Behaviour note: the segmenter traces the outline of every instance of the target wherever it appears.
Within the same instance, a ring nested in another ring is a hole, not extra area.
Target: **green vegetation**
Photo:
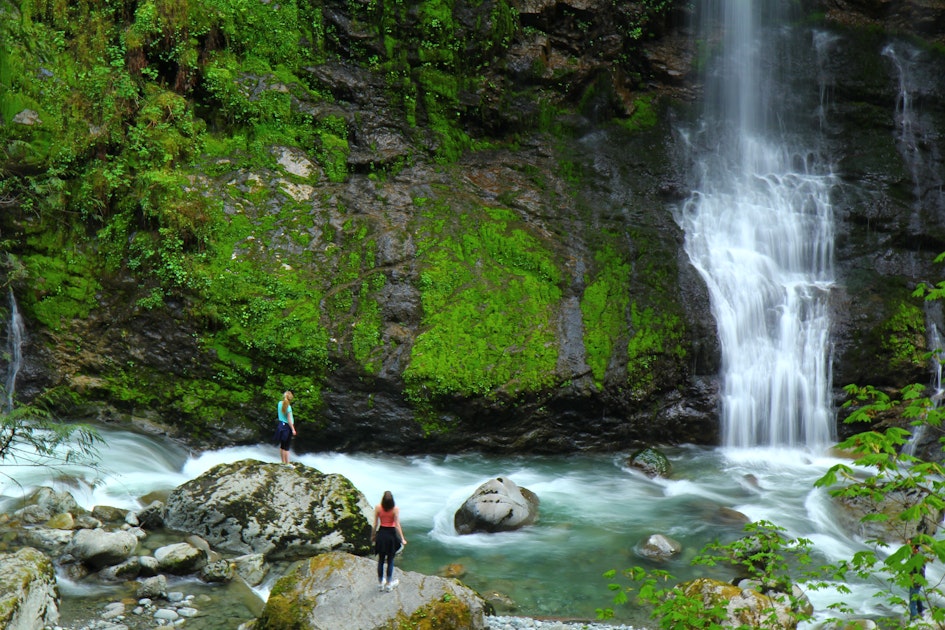
[[[33,466],[56,469],[77,465],[81,465],[97,470],[99,458],[98,445],[102,442],[96,431],[87,425],[79,423],[62,423],[49,410],[60,405],[74,403],[74,393],[65,388],[52,388],[45,391],[29,404],[19,403],[15,391],[7,391],[7,383],[0,383],[0,468],[6,465],[22,466]],[[29,272],[20,260],[8,253],[0,263],[0,270],[4,271],[5,280],[0,285],[0,292],[6,295],[10,288],[10,284],[19,280]],[[0,308],[0,316],[5,321],[10,321],[10,311],[6,308]],[[10,361],[12,357],[6,355],[5,360]]]
[[[560,272],[552,256],[517,220],[515,214],[505,209],[487,208],[463,212],[458,222],[447,222],[454,210],[436,202],[425,206],[417,253],[422,265],[420,284],[424,318],[422,331],[413,347],[410,364],[405,373],[409,396],[420,400],[450,394],[496,396],[500,391],[511,396],[552,384],[557,357],[553,312],[561,295]]]
[[[588,281],[581,303],[584,329],[584,340],[588,364],[591,368],[597,387],[602,388],[607,368],[612,356],[615,342],[625,334],[628,327],[627,311],[630,301],[629,291],[630,265],[622,261],[618,252],[613,246],[607,245],[597,253],[594,258],[598,265],[598,271],[592,280]]]
[[[161,318],[167,309],[195,324],[192,340],[203,356],[172,374],[130,358],[107,358],[95,368],[95,393],[127,408],[146,406],[167,411],[186,431],[199,436],[221,418],[240,418],[290,385],[310,412],[321,405],[321,389],[336,360],[354,362],[365,376],[377,374],[390,350],[379,294],[387,286],[387,270],[377,268],[379,227],[333,193],[313,189],[346,183],[357,169],[369,170],[375,183],[420,160],[447,168],[466,153],[498,142],[481,131],[490,127],[487,110],[534,98],[537,108],[523,117],[523,129],[497,131],[513,139],[529,125],[558,136],[567,133],[558,121],[569,105],[543,87],[527,95],[485,77],[523,33],[517,10],[506,0],[467,4],[454,0],[407,4],[392,0],[344,5],[344,27],[330,4],[244,0],[76,0],[20,0],[0,3],[0,67],[0,204],[16,209],[8,220],[25,238],[5,242],[18,256],[21,305],[31,318],[66,339],[79,338],[85,321],[94,325],[115,305],[110,298],[120,283],[135,316]],[[508,210],[475,208],[461,218],[440,208],[440,216],[417,219],[423,242],[418,250],[424,323],[405,376],[420,425],[429,433],[445,429],[434,402],[441,396],[514,396],[554,385],[557,348],[554,324],[561,293],[560,264],[542,239]],[[335,99],[339,80],[314,68],[337,62],[359,65],[407,148],[389,163],[352,163],[352,151],[362,122]],[[603,250],[588,304],[603,320],[590,326],[595,376],[599,382],[631,311],[594,292],[619,292],[619,246]],[[310,169],[290,172],[283,160],[287,153],[309,162]],[[581,185],[582,164],[565,163],[573,184]],[[648,4],[641,25],[667,8]],[[636,323],[651,333],[656,327],[646,318]],[[638,355],[648,358],[652,341]]]
[[[922,350],[925,346],[925,317],[921,308],[916,303],[902,302],[880,330],[882,351],[889,359],[891,369],[898,370],[916,365],[922,365],[926,363],[922,355]]]
[[[692,564],[728,567],[728,574],[750,579],[753,589],[777,602],[772,593],[787,594],[780,599],[792,612],[776,614],[776,606],[761,610],[762,621],[746,622],[747,609],[731,609],[730,600],[741,596],[741,587],[728,592],[720,588],[718,598],[706,598],[689,583],[679,584],[666,571],[634,567],[621,573],[630,583],[618,583],[616,570],[607,573],[616,606],[634,601],[649,607],[660,628],[754,629],[790,627],[811,618],[810,605],[798,597],[797,585],[804,589],[838,589],[840,598],[850,590],[847,584],[858,579],[875,584],[880,575],[886,587],[877,594],[894,613],[888,623],[878,619],[881,628],[901,627],[901,616],[909,607],[903,596],[916,579],[923,588],[922,599],[932,618],[919,627],[945,628],[945,609],[938,604],[943,593],[943,585],[915,575],[918,569],[931,562],[945,560],[945,542],[934,534],[945,504],[945,471],[939,463],[920,460],[901,451],[911,432],[894,426],[882,432],[868,431],[857,434],[837,446],[856,457],[850,464],[839,464],[830,469],[815,485],[828,489],[832,495],[883,506],[864,515],[863,523],[880,523],[884,535],[870,536],[866,543],[870,548],[835,563],[813,567],[810,540],[784,537],[784,529],[764,521],[746,525],[746,536],[726,544],[712,543]],[[900,404],[874,388],[847,387],[852,398],[848,405],[856,407],[847,422],[870,422]],[[936,408],[929,399],[918,394],[925,388],[916,385],[903,391],[902,417],[913,418],[913,426],[941,427],[945,411]],[[857,611],[838,600],[830,607],[841,617],[856,619]],[[598,609],[600,618],[613,617],[613,608]]]
[[[811,615],[792,591],[793,573],[811,563],[811,544],[810,540],[785,537],[783,528],[766,521],[745,525],[745,536],[726,544],[714,543],[709,545],[691,563],[709,567],[724,566],[729,574],[748,580],[756,594],[753,598],[745,597],[741,587],[712,579],[701,579],[675,585],[673,576],[664,570],[648,571],[638,566],[622,573],[631,583],[631,587],[613,580],[607,587],[615,592],[614,605],[624,605],[630,602],[627,592],[634,592],[636,602],[652,607],[652,615],[663,629],[692,628],[719,630],[726,628],[740,630],[777,630],[794,626],[785,623],[784,610],[789,611],[788,617],[795,623],[809,619]],[[729,600],[739,596],[746,608],[731,610]],[[597,611],[601,619],[613,618],[613,608],[602,608]],[[610,580],[617,579],[617,571],[608,571],[604,577]]]

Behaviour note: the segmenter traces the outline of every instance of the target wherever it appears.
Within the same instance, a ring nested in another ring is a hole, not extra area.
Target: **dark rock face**
[[[652,442],[713,444],[718,440],[720,346],[705,284],[682,251],[683,235],[670,209],[689,193],[675,125],[688,116],[699,91],[689,11],[681,7],[657,24],[627,73],[616,62],[630,47],[624,27],[643,3],[516,1],[524,30],[499,63],[489,67],[482,89],[463,98],[481,105],[482,119],[469,122],[470,132],[507,133],[536,115],[536,105],[510,87],[537,86],[554,102],[573,106],[567,139],[525,134],[515,146],[470,154],[450,169],[418,159],[435,141],[403,122],[402,104],[390,100],[384,78],[343,60],[310,67],[311,81],[334,95],[332,104],[297,102],[293,106],[315,118],[329,114],[342,117],[350,128],[349,179],[341,185],[319,182],[304,211],[325,225],[341,226],[352,212],[366,221],[377,244],[375,263],[387,279],[381,294],[382,350],[376,371],[368,375],[350,355],[351,335],[337,337],[317,416],[305,418],[295,446],[303,450],[457,451],[462,450],[561,452],[584,449],[613,450]],[[823,152],[833,157],[839,185],[835,189],[837,286],[831,291],[834,382],[898,386],[928,378],[924,363],[901,359],[887,342],[891,325],[919,282],[936,282],[942,273],[932,258],[945,249],[945,70],[941,54],[906,40],[912,36],[933,44],[945,39],[945,1],[823,0],[804,7],[827,17],[810,35],[825,32],[836,40],[822,68],[795,66],[797,84],[808,90],[826,78],[827,92]],[[520,396],[456,396],[437,401],[434,432],[417,421],[418,408],[405,394],[404,373],[423,323],[413,199],[442,197],[444,190],[474,206],[508,206],[568,264],[554,323],[557,358],[552,387]],[[118,365],[130,372],[142,365],[173,378],[213,380],[213,355],[198,342],[203,323],[191,320],[187,294],[173,297],[159,313],[134,306],[148,292],[128,276],[100,278],[99,309],[59,332],[30,329],[16,393],[27,401],[48,387],[67,386],[92,401],[101,392],[98,375]],[[647,297],[654,308],[680,313],[684,358],[662,358],[649,369],[650,382],[628,378],[630,329],[618,337],[603,379],[595,383],[585,345],[580,301],[593,263],[595,235],[607,231],[625,235],[626,252],[639,264],[627,278],[630,295]],[[251,401],[199,438],[200,447],[269,439],[272,405]],[[112,398],[109,405],[69,411],[107,420],[132,418],[173,434],[186,419],[160,409],[122,406]],[[633,115],[638,95],[656,96],[657,124],[629,134],[609,121]],[[344,41],[364,43],[365,34],[336,7],[325,14]],[[903,133],[901,91],[903,76],[909,80],[913,136]],[[384,182],[370,178],[372,165],[407,164]],[[321,255],[315,229],[306,252],[289,240],[280,247],[293,254]],[[252,173],[231,173],[225,184],[245,193]],[[583,174],[575,184],[560,168],[565,159]],[[479,23],[472,12],[457,18],[473,34]],[[667,275],[655,284],[650,276],[656,261]],[[945,328],[940,308],[932,307],[927,317]],[[920,353],[927,343],[920,333],[909,340]]]

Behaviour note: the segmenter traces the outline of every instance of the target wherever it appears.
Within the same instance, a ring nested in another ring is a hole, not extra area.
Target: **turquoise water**
[[[607,570],[649,565],[634,550],[649,534],[660,533],[680,541],[684,550],[679,557],[659,566],[682,579],[708,573],[708,568],[690,566],[691,559],[713,540],[730,541],[740,534],[742,525],[730,519],[731,509],[753,520],[769,520],[787,529],[788,535],[811,539],[818,559],[835,561],[863,547],[834,526],[827,495],[812,483],[838,460],[799,450],[666,447],[674,469],[669,479],[650,479],[623,466],[628,453],[601,455],[496,457],[477,454],[403,457],[362,454],[319,453],[294,455],[293,459],[324,472],[344,475],[375,505],[385,490],[391,489],[400,508],[408,545],[396,563],[402,569],[436,575],[448,565],[461,565],[462,581],[483,594],[497,593],[512,605],[496,612],[543,617],[594,619],[596,609],[609,606],[611,597],[602,574]],[[141,507],[141,497],[151,492],[169,490],[220,463],[245,459],[278,462],[276,446],[230,448],[193,455],[166,440],[105,428],[104,473],[90,473],[87,469],[7,468],[11,479],[3,486],[0,506],[9,509],[13,500],[42,485],[69,490],[86,510],[102,503],[130,509]],[[458,536],[452,528],[453,514],[482,482],[501,475],[534,492],[541,499],[538,523],[517,532]],[[871,597],[876,587],[865,583],[844,599],[862,614],[887,612]],[[616,609],[618,620],[639,621],[644,612],[627,606]],[[818,610],[837,599],[830,591],[809,593]],[[64,596],[88,595],[87,585],[63,585]],[[264,599],[274,579],[257,589]]]

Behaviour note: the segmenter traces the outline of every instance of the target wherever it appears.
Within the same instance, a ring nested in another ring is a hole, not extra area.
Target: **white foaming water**
[[[722,440],[729,447],[776,446],[823,448],[833,437],[833,414],[829,401],[830,389],[828,292],[833,283],[833,219],[829,193],[834,180],[828,169],[819,165],[814,152],[781,133],[790,119],[785,101],[789,88],[779,84],[777,71],[761,70],[761,51],[774,54],[766,60],[770,67],[779,54],[791,52],[771,31],[764,32],[756,11],[776,11],[777,2],[748,3],[737,0],[705,1],[702,16],[707,28],[722,28],[721,54],[707,77],[706,115],[698,135],[700,150],[693,145],[694,168],[698,176],[695,190],[676,215],[686,235],[685,251],[706,282],[718,328],[722,352]],[[819,58],[831,42],[815,37]],[[812,102],[809,109],[815,114],[824,110],[823,103]],[[827,92],[823,89],[814,97],[822,100]]]
[[[25,329],[22,317],[19,312],[18,306],[11,287],[9,291],[10,319],[8,325],[8,331],[7,348],[9,359],[5,384],[5,397],[6,401],[5,410],[9,413],[13,408],[13,404],[16,379],[22,363],[22,347]]]

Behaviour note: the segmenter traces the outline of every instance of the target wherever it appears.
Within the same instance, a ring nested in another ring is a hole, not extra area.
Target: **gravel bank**
[[[638,628],[628,625],[612,625],[594,622],[572,622],[548,620],[540,620],[527,617],[507,616],[487,616],[485,619],[488,630],[646,630],[642,628]]]

